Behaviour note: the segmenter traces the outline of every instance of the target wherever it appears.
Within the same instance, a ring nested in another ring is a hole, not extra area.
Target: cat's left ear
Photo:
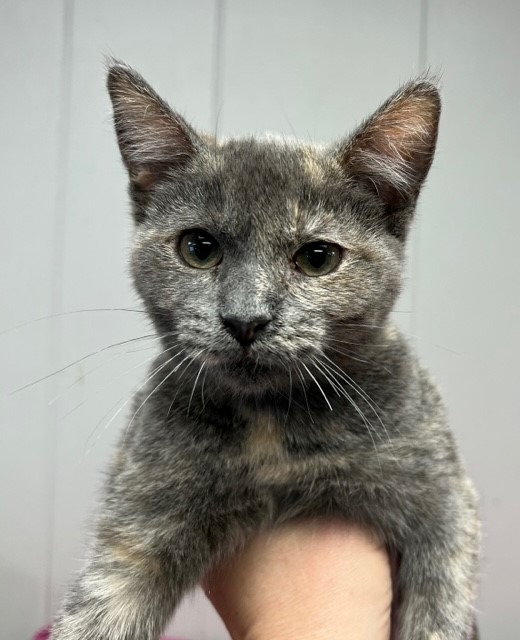
[[[114,122],[119,146],[123,160],[128,170],[134,195],[150,190],[166,173],[176,169],[180,169],[187,165],[203,144],[200,138],[186,121],[169,107],[137,72],[125,64],[116,62],[108,68],[107,86],[113,106]]]
[[[433,82],[418,80],[405,86],[384,103],[338,150],[338,159],[348,178],[358,182],[383,203],[388,228],[398,235],[404,233],[409,215],[398,215],[412,210],[432,162],[436,144],[440,111],[440,99],[438,91]]]

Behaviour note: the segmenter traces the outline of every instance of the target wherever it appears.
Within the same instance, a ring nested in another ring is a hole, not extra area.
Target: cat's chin
[[[253,358],[242,358],[212,367],[212,376],[219,387],[238,395],[260,395],[281,389],[289,385],[289,375],[286,369],[257,361]]]

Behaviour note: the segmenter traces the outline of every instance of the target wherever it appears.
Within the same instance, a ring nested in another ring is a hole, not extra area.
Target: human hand
[[[233,640],[387,640],[390,636],[390,615],[392,599],[392,585],[389,559],[383,546],[371,535],[357,526],[337,520],[319,520],[315,521],[292,521],[274,530],[257,534],[236,557],[215,569],[204,581],[205,592],[224,622]]]

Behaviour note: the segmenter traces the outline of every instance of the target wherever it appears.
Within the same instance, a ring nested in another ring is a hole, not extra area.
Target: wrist
[[[359,640],[364,639],[377,640],[389,637],[390,611],[392,594],[389,563],[386,551],[371,535],[359,527],[337,520],[293,521],[273,531],[264,532],[254,537],[240,554],[214,571],[206,581],[206,592],[227,626],[233,640],[281,640],[298,638],[298,640]]]

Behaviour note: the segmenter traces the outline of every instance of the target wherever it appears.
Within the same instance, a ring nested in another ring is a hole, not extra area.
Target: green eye
[[[184,233],[181,237],[179,243],[179,252],[184,261],[190,266],[199,269],[208,269],[215,266],[221,261],[223,252],[216,239],[206,232],[202,230],[192,230]]]
[[[317,241],[302,246],[296,253],[294,257],[294,262],[302,272],[309,276],[319,276],[328,274],[340,264],[342,252],[340,247],[334,244],[322,241]]]

